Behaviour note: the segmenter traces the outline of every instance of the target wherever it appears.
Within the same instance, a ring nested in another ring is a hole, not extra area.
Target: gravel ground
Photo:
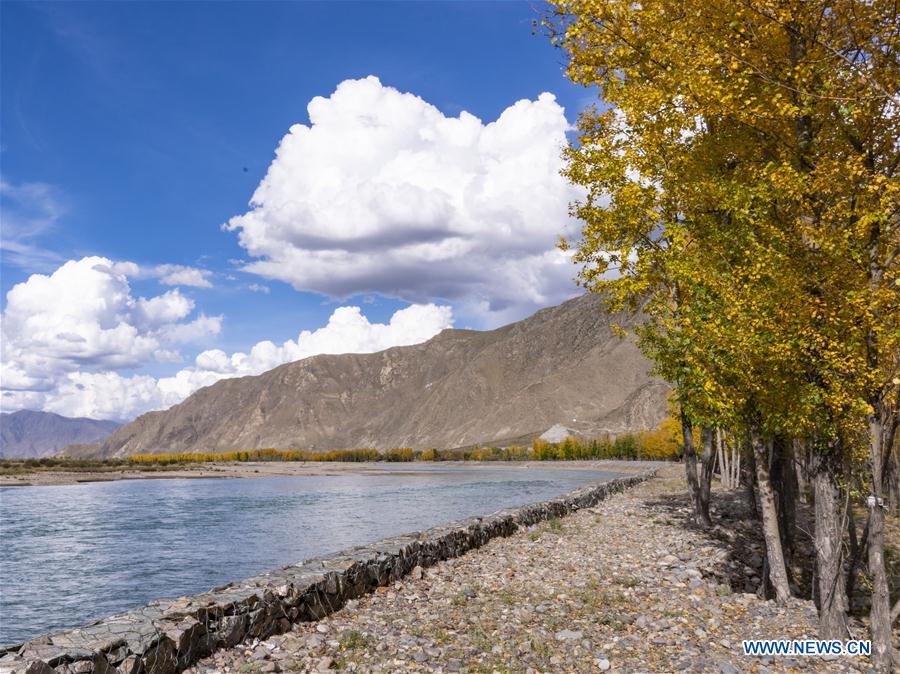
[[[319,622],[296,625],[292,632],[217,652],[188,670],[191,674],[224,673],[353,671],[357,672],[711,672],[867,672],[866,660],[851,658],[745,658],[740,647],[742,638],[814,639],[816,612],[812,602],[795,600],[782,608],[747,591],[757,587],[761,551],[756,544],[745,545],[754,526],[743,519],[738,499],[717,499],[713,517],[723,523],[707,533],[684,525],[689,512],[681,466],[665,466],[658,477],[587,510],[491,542],[479,550],[424,570],[418,568],[407,578],[354,602]],[[856,637],[867,638],[858,624]]]

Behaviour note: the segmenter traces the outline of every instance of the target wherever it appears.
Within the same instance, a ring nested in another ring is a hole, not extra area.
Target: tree
[[[900,326],[898,314],[900,235],[897,135],[897,16],[894,2],[738,0],[719,4],[695,0],[554,0],[545,24],[552,40],[569,54],[567,74],[574,82],[600,87],[603,103],[580,115],[578,141],[568,148],[566,176],[586,189],[587,197],[572,209],[585,223],[574,254],[584,286],[609,294],[611,304],[641,309],[648,318],[638,337],[660,373],[675,384],[686,419],[698,424],[748,431],[752,440],[770,573],[779,599],[789,594],[768,467],[769,451],[776,436],[803,438],[818,457],[817,484],[824,494],[843,494],[842,468],[867,450],[872,487],[868,553],[874,585],[872,615],[873,661],[883,672],[891,669],[889,588],[885,570],[882,496],[898,417]],[[828,497],[817,511],[817,561],[820,569],[840,569],[843,528],[834,512],[841,500]],[[823,604],[822,634],[841,632],[842,601]]]

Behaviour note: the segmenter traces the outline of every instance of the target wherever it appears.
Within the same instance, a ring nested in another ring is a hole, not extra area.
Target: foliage
[[[398,458],[405,450],[400,449],[390,450],[387,454],[392,458],[384,458],[375,448],[356,448],[350,449],[317,452],[312,450],[286,450],[266,449],[212,453],[155,453],[132,455],[127,460],[136,463],[161,463],[236,462],[299,461],[344,462],[358,462],[388,460],[404,460]]]
[[[581,114],[578,141],[567,150],[567,177],[586,189],[586,198],[572,208],[585,224],[575,252],[584,286],[605,293],[614,307],[640,308],[650,319],[638,336],[662,376],[677,384],[680,401],[694,422],[723,425],[752,421],[767,431],[803,435],[824,431],[855,440],[874,388],[896,395],[900,338],[896,255],[898,242],[897,117],[896,7],[887,1],[709,3],[702,1],[555,0],[546,24],[553,40],[570,55],[567,73],[574,82],[601,87],[604,105]],[[874,336],[880,358],[867,359],[866,339]],[[873,285],[872,264],[884,273]]]
[[[138,464],[158,464],[163,465],[198,462],[293,461],[346,462],[376,461],[393,462],[430,461],[526,461],[623,459],[670,460],[679,457],[680,448],[673,438],[674,419],[668,418],[656,430],[632,434],[621,434],[613,440],[606,438],[583,439],[568,437],[556,444],[535,438],[530,448],[514,445],[503,447],[475,447],[444,450],[431,449],[419,451],[408,448],[394,448],[381,453],[373,448],[337,450],[322,452],[307,450],[284,450],[266,449],[216,453],[142,454],[129,457],[126,461]]]
[[[680,422],[668,415],[656,430],[643,432],[638,436],[642,451],[642,459],[667,460],[680,457],[681,451],[681,435]]]
[[[586,194],[571,210],[583,223],[580,239],[573,242],[582,285],[604,294],[612,308],[640,311],[647,319],[637,331],[639,343],[663,377],[674,384],[684,422],[751,437],[771,578],[780,599],[790,594],[782,556],[777,505],[770,485],[767,454],[776,437],[800,439],[811,454],[821,488],[844,490],[853,466],[868,458],[874,504],[882,492],[887,458],[900,417],[900,160],[898,100],[898,16],[894,0],[742,0],[714,3],[698,0],[552,0],[543,26],[568,57],[567,75],[576,83],[599,88],[603,103],[580,114],[577,140],[567,148],[565,175]],[[891,671],[891,626],[884,569],[882,511],[870,508],[868,553],[873,582],[871,623],[877,669]],[[841,529],[822,503],[817,503],[816,549],[821,569],[841,568]],[[703,504],[691,452],[686,463],[696,509]],[[821,611],[832,614],[843,605],[839,596]],[[846,633],[846,626],[824,620],[825,629]]]

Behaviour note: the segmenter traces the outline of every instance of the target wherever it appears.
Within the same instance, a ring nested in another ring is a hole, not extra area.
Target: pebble
[[[759,526],[747,518],[740,494],[714,494],[721,526],[706,532],[689,525],[691,511],[684,484],[683,466],[665,465],[657,478],[559,520],[559,526],[543,523],[489,543],[461,557],[424,569],[418,567],[387,590],[360,597],[318,622],[296,624],[290,634],[213,653],[187,670],[189,674],[255,674],[260,671],[311,674],[331,671],[443,673],[488,672],[613,672],[627,674],[650,672],[788,673],[801,669],[825,673],[867,670],[864,662],[845,659],[805,661],[743,657],[741,640],[751,638],[799,639],[816,633],[816,613],[811,601],[795,600],[782,607],[756,597],[760,542],[753,536]],[[858,625],[853,625],[854,638],[868,638]],[[749,552],[731,548],[739,541],[750,545]],[[256,659],[257,652],[270,653],[268,659]]]

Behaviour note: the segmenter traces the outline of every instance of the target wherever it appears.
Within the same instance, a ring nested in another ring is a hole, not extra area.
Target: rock
[[[30,663],[25,672],[25,674],[56,674],[56,672],[46,663],[40,660]]]
[[[561,424],[555,424],[541,434],[540,439],[552,443],[558,443],[575,434],[573,430]]]
[[[421,580],[423,576],[423,568],[418,565],[413,568],[411,573],[411,577],[415,580]]]
[[[581,640],[583,636],[583,632],[580,631],[564,630],[556,632],[555,637],[558,641],[567,640]]]
[[[325,639],[319,634],[314,633],[307,636],[305,642],[305,646],[310,650],[317,650],[323,647],[325,643]]]
[[[331,670],[334,660],[330,657],[326,657],[328,656],[322,658],[317,662],[316,669],[319,672],[327,672]]]
[[[604,672],[609,670],[611,666],[609,660],[604,658],[599,660],[597,664],[599,670]]]

